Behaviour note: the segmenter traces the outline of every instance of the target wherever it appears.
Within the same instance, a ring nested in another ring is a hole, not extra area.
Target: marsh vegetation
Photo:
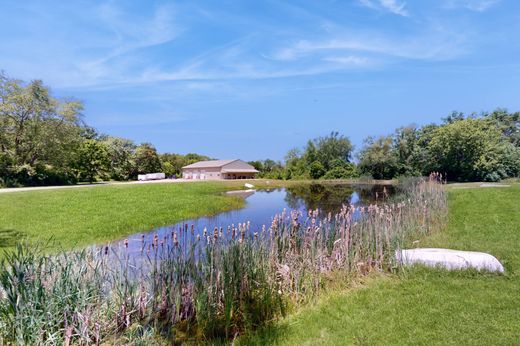
[[[256,329],[275,320],[318,294],[333,277],[344,279],[374,271],[390,272],[398,269],[393,257],[394,251],[408,241],[434,232],[444,227],[447,211],[445,191],[437,176],[411,182],[399,197],[387,203],[358,207],[346,204],[336,213],[320,214],[319,210],[310,210],[305,213],[285,211],[275,216],[270,226],[253,230],[247,222],[234,226],[200,230],[186,226],[165,236],[155,236],[151,242],[143,241],[139,257],[130,256],[126,244],[115,247],[106,246],[48,256],[21,245],[6,256],[2,264],[5,269],[0,275],[1,294],[0,305],[1,339],[6,343],[33,344],[87,344],[100,343],[115,337],[132,342],[161,335],[165,340],[178,341],[230,340],[244,332]]]

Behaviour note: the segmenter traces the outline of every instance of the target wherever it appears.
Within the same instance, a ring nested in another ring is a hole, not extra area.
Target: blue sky
[[[218,158],[281,159],[290,148],[303,146],[308,139],[335,131],[348,135],[358,149],[366,136],[386,134],[403,125],[436,122],[453,110],[468,112],[488,111],[500,106],[520,111],[520,0],[402,0],[198,1],[32,1],[0,0],[3,17],[0,23],[0,68],[10,76],[26,80],[41,79],[60,97],[72,96],[85,102],[85,121],[105,133],[130,138],[138,142],[152,142],[162,152],[197,152]]]

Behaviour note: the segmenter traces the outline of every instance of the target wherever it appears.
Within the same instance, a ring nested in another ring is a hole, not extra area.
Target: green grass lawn
[[[520,339],[520,184],[509,188],[490,188],[451,190],[449,194],[450,219],[447,229],[420,242],[420,247],[442,247],[489,252],[499,258],[506,267],[506,275],[485,274],[472,271],[462,271],[452,272],[422,268],[410,269],[398,275],[373,274],[349,289],[325,293],[317,303],[310,305],[269,328],[247,338],[240,339],[238,344],[324,345],[519,345]]]
[[[242,207],[245,203],[241,198],[226,196],[221,193],[232,189],[243,189],[246,181],[260,188],[282,187],[297,184],[311,183],[311,181],[285,181],[265,180],[244,180],[213,182],[134,184],[97,185],[74,188],[66,188],[0,193],[0,258],[4,249],[9,249],[17,242],[21,240],[48,242],[51,238],[57,247],[67,248],[111,241],[141,231],[148,231],[154,228],[201,216],[213,215],[221,212]]]
[[[200,216],[216,214],[223,211],[239,208],[244,205],[244,200],[238,197],[225,196],[222,192],[231,187],[222,183],[200,183],[121,185],[87,187],[67,189],[46,190],[0,194],[0,249],[7,249],[23,238],[35,242],[53,239],[57,245],[68,248],[113,240],[141,231],[147,231],[157,227]]]

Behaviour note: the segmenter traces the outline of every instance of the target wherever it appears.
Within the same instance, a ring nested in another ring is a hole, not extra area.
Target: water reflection
[[[131,252],[141,252],[144,244],[153,244],[154,238],[160,240],[170,237],[174,233],[189,226],[189,234],[201,235],[205,228],[211,233],[215,227],[225,229],[229,226],[249,222],[251,232],[260,231],[264,225],[268,228],[274,216],[285,210],[300,210],[305,216],[309,209],[319,209],[326,213],[339,211],[343,204],[350,204],[364,205],[376,202],[380,202],[394,193],[394,188],[389,185],[356,185],[334,184],[309,184],[293,186],[288,188],[281,188],[266,190],[234,192],[246,199],[246,206],[242,209],[221,213],[215,216],[199,218],[164,227],[148,232],[135,234],[128,238],[128,247]],[[125,242],[121,241],[115,246],[124,246]]]
[[[296,210],[300,210],[319,209],[325,212],[338,212],[344,204],[366,204],[382,202],[395,193],[395,188],[391,185],[357,185],[335,184],[307,184],[305,185],[298,185],[287,188],[286,201],[288,208]]]

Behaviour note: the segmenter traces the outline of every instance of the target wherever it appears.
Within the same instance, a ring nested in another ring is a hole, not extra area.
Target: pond
[[[297,210],[305,214],[311,209],[318,209],[323,213],[338,212],[344,204],[351,204],[359,206],[382,202],[395,193],[394,185],[344,184],[302,184],[285,188],[232,191],[227,193],[240,196],[246,199],[245,208],[221,213],[215,216],[186,220],[177,224],[163,227],[144,233],[139,233],[128,237],[129,252],[141,252],[143,241],[147,244],[151,244],[156,236],[160,239],[166,237],[176,230],[186,225],[195,229],[195,234],[201,234],[205,228],[211,233],[215,227],[224,227],[249,222],[252,232],[260,231],[264,225],[267,229],[271,223],[273,216],[280,213],[285,209],[288,211]]]

